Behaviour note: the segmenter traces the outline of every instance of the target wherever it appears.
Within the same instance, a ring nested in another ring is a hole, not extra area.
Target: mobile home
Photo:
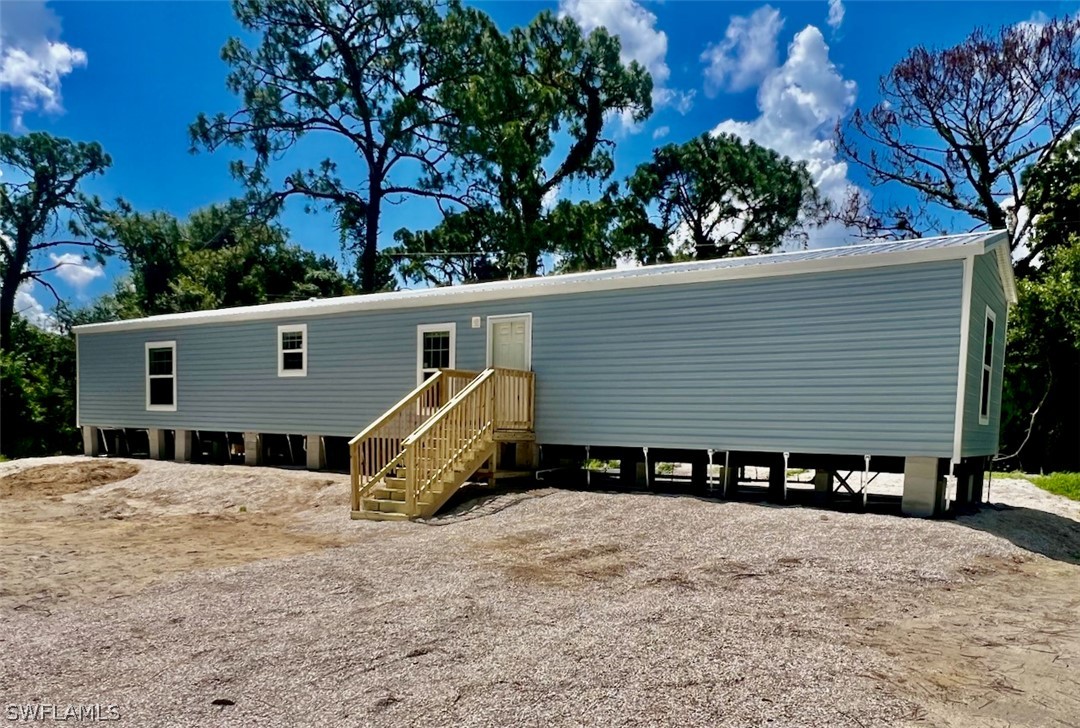
[[[917,515],[935,515],[944,507],[945,476],[957,476],[957,500],[977,500],[984,466],[997,449],[1006,319],[1016,294],[1005,233],[993,232],[427,289],[168,315],[77,327],[79,421],[88,455],[102,448],[102,431],[118,428],[148,432],[150,456],[189,459],[203,433],[229,433],[248,462],[258,462],[269,439],[291,434],[311,467],[322,467],[329,444],[349,450],[354,483],[353,514],[358,517],[406,517],[433,512],[459,484],[503,458],[512,468],[527,469],[577,453],[619,459],[629,480],[658,459],[694,463],[695,478],[704,477],[706,464],[721,465],[724,486],[738,464],[767,464],[781,495],[786,467],[817,469],[821,488],[831,491],[841,469],[904,472],[904,510]]]

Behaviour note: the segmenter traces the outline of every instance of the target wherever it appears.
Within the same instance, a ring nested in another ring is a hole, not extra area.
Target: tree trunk
[[[13,322],[15,301],[18,287],[23,281],[23,273],[27,261],[30,242],[17,239],[15,243],[15,248],[4,270],[2,281],[0,281],[0,350],[9,351],[11,347],[11,331]]]
[[[522,208],[524,241],[523,251],[525,256],[526,277],[536,277],[539,273],[541,253],[543,249],[543,241],[538,240],[542,205],[539,200],[523,200]]]
[[[365,214],[365,231],[363,247],[360,255],[361,290],[365,293],[375,292],[379,288],[377,278],[379,221],[381,205],[381,197],[377,191],[377,187],[373,185],[371,194]]]
[[[14,303],[18,280],[13,287],[8,280],[9,276],[5,275],[0,294],[0,350],[9,352],[11,345],[11,332],[14,314]]]

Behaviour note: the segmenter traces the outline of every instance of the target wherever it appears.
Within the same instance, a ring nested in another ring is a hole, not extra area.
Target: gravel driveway
[[[39,499],[5,495],[1,537],[5,583],[0,602],[5,628],[0,635],[0,690],[5,704],[114,704],[129,725],[469,725],[708,725],[713,726],[1078,725],[1080,713],[1080,506],[1018,481],[995,481],[991,498],[1016,500],[1021,507],[992,508],[955,520],[933,521],[673,496],[543,489],[490,496],[428,523],[382,523],[348,520],[346,476],[282,470],[131,461],[141,469],[131,478]],[[74,475],[93,461],[76,458],[0,463],[0,477],[45,464],[66,464]]]

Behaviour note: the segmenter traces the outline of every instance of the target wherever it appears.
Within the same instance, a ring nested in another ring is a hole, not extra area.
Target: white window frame
[[[277,330],[277,353],[278,377],[306,377],[308,369],[308,336],[306,324],[291,324],[287,325],[278,325]],[[302,337],[302,346],[299,350],[295,349],[287,350],[283,349],[282,335],[286,333],[300,333]],[[291,353],[301,353],[303,364],[302,369],[284,369],[284,356],[286,352]]]
[[[146,411],[168,411],[173,412],[177,411],[178,397],[178,365],[176,340],[162,341],[146,342],[144,350],[145,396]],[[149,353],[151,349],[172,349],[172,373],[168,375],[151,375]],[[157,405],[151,404],[151,379],[163,379],[169,377],[173,381],[172,392],[172,405]]]
[[[486,368],[491,368],[493,360],[493,338],[494,324],[501,320],[526,318],[526,344],[525,349],[526,371],[532,371],[532,348],[533,316],[531,312],[522,313],[488,316],[487,323],[486,362]]]
[[[993,385],[995,346],[998,330],[995,312],[987,305],[983,325],[982,347],[980,349],[981,378],[978,393],[979,425],[988,425],[990,421],[990,412],[992,405],[992,392],[989,388]],[[987,339],[986,334],[987,322],[993,322],[993,338],[990,342],[990,362],[986,363],[986,353]],[[982,406],[982,391],[987,387],[986,410],[984,414]]]
[[[417,326],[416,365],[417,386],[425,381],[424,375],[425,371],[436,371],[423,368],[423,342],[425,333],[449,333],[449,369],[456,369],[456,323],[452,322],[433,324],[421,324]]]

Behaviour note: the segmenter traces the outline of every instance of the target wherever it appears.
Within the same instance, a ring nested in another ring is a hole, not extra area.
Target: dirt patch
[[[579,545],[566,544],[546,538],[544,533],[532,531],[519,534],[512,534],[497,540],[475,544],[481,554],[495,555],[507,575],[514,579],[530,583],[566,586],[588,580],[602,581],[624,576],[636,562],[624,553],[625,548],[622,544],[610,543]]]
[[[313,551],[337,545],[339,538],[287,530],[281,519],[246,513],[212,514],[161,516],[149,522],[142,518],[63,519],[19,524],[17,534],[7,529],[0,537],[5,576],[0,586],[0,607],[47,612],[72,599],[108,600],[128,596],[184,573]]]
[[[130,478],[139,472],[138,465],[126,461],[99,460],[35,466],[0,478],[0,498],[37,498],[62,496]]]
[[[48,613],[73,600],[106,601],[129,596],[185,573],[322,550],[346,541],[341,532],[298,527],[335,497],[337,482],[324,476],[249,468],[246,472],[208,466],[184,466],[171,463],[73,459],[67,462],[27,467],[0,478],[0,492],[4,497],[0,518],[0,611],[10,610]],[[343,513],[346,496],[340,496]]]
[[[985,571],[991,560],[983,559],[978,572],[981,578],[958,588],[927,593],[920,615],[890,623],[866,636],[863,644],[875,647],[894,659],[898,669],[875,676],[898,694],[905,694],[922,706],[922,718],[932,725],[1080,726],[1080,572],[1074,567],[1043,560],[1024,563],[1002,562],[996,574]]]

